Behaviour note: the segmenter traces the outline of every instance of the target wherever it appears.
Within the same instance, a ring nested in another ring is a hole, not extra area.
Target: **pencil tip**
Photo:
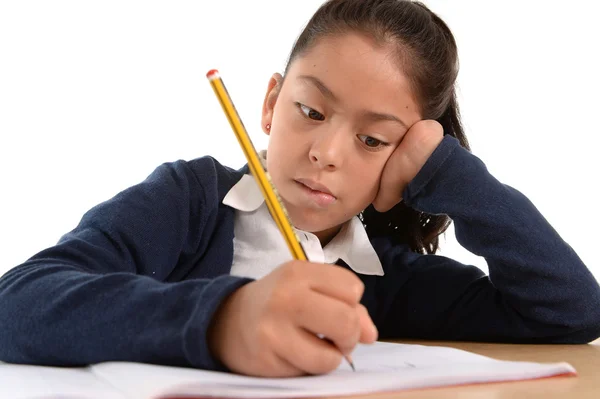
[[[348,355],[344,355],[345,358],[347,362],[350,366],[353,371],[356,371],[355,368],[351,355],[347,354]]]

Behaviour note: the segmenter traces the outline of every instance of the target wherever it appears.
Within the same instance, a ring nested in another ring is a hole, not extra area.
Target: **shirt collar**
[[[372,246],[363,224],[358,217],[354,217],[344,224],[339,232],[325,247],[325,262],[334,263],[341,258],[348,266],[358,273],[372,275],[383,275],[384,271],[378,255]],[[256,181],[251,174],[246,174],[228,191],[222,203],[240,211],[249,212],[255,211],[264,203],[264,199]],[[265,167],[266,151],[259,151],[259,157]],[[311,234],[295,228],[297,233]]]

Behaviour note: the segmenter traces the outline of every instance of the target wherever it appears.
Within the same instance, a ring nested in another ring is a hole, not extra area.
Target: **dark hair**
[[[458,55],[455,41],[449,27],[422,3],[408,0],[329,0],[318,9],[296,41],[289,57],[284,76],[295,59],[313,47],[318,39],[353,31],[365,34],[381,45],[394,45],[399,64],[410,80],[424,119],[434,119],[441,123],[446,134],[456,137],[464,148],[471,151],[461,123],[455,90],[455,83],[458,72]],[[439,236],[449,227],[451,220],[445,215],[431,215],[414,210],[401,202],[385,213],[377,212],[371,205],[359,215],[369,236],[392,235],[400,242],[405,243],[415,252],[433,254],[439,249]]]

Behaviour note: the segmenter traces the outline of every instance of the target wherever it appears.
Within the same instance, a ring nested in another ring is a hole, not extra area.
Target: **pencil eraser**
[[[211,69],[206,75],[208,79],[214,79],[219,77],[219,73],[217,69]]]

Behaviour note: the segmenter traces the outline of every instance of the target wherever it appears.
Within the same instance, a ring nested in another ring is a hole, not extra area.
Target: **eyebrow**
[[[322,81],[317,78],[313,76],[307,75],[301,75],[296,78],[302,80],[311,84],[317,88],[323,95],[329,99],[334,102],[339,102],[338,98],[335,95]],[[373,121],[392,121],[398,123],[408,130],[408,126],[400,119],[394,115],[365,110],[362,113],[364,117]]]

